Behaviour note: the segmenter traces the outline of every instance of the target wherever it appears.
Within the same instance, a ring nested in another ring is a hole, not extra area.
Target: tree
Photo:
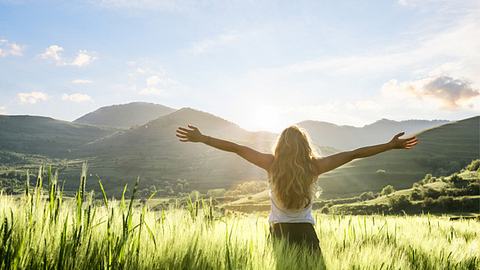
[[[455,201],[453,197],[447,196],[440,196],[437,200],[438,204],[442,207],[444,211],[454,210],[455,205]]]
[[[420,188],[423,186],[419,183],[417,182],[413,184],[412,187],[413,188]]]
[[[329,214],[330,212],[330,211],[329,207],[325,205],[325,206],[321,208],[320,212],[324,214]]]
[[[389,199],[389,205],[394,209],[398,210],[407,208],[411,206],[412,204],[406,195],[402,195],[398,196],[394,196]]]
[[[475,181],[468,184],[467,189],[468,193],[471,195],[480,195],[480,183],[479,181]]]
[[[415,201],[422,200],[423,200],[424,194],[423,188],[420,186],[421,187],[416,186],[418,187],[414,187],[411,194],[410,195],[410,199]]]
[[[435,178],[431,176],[433,175],[432,174],[426,174],[424,178],[420,181],[424,184],[431,183],[431,182],[435,182]]]
[[[428,208],[433,206],[435,204],[435,200],[429,197],[426,197],[423,202],[422,204],[424,208]]]
[[[375,197],[374,193],[370,191],[371,192],[363,192],[359,197],[361,201],[364,201],[374,199]]]
[[[225,194],[226,190],[222,188],[217,188],[219,189],[211,189],[207,191],[207,196],[210,197],[221,197]]]
[[[382,195],[388,195],[394,192],[395,192],[395,190],[393,186],[392,185],[388,185],[384,187],[380,193]]]
[[[467,170],[472,171],[476,171],[480,170],[480,159],[475,159],[477,160],[473,160],[466,168]]]
[[[423,195],[424,197],[428,197],[433,199],[437,199],[442,193],[442,191],[439,191],[433,188],[429,187],[424,190]]]
[[[227,196],[231,196],[244,195],[253,194],[261,192],[267,189],[269,184],[265,181],[248,181],[240,184],[239,184],[233,188],[228,190],[225,195]]]
[[[201,193],[199,191],[195,190],[191,191],[190,194],[191,198],[198,199],[200,197]]]

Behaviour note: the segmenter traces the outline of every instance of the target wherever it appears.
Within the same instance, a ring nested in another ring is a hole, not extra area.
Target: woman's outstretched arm
[[[188,124],[188,128],[179,127],[176,131],[176,135],[181,142],[200,142],[218,149],[229,152],[235,153],[251,163],[263,169],[268,170],[270,166],[273,161],[273,155],[259,152],[249,147],[237,144],[229,141],[216,138],[202,134],[197,127]]]
[[[318,174],[321,174],[327,172],[358,158],[363,158],[372,156],[389,150],[396,149],[410,149],[414,147],[418,142],[417,137],[411,137],[404,139],[399,138],[406,133],[402,132],[394,136],[388,143],[364,147],[349,151],[338,153],[324,158],[316,159],[315,162],[317,169]]]

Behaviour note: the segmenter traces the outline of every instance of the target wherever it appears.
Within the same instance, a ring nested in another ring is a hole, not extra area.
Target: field
[[[83,175],[75,198],[64,198],[54,175],[48,173],[48,190],[42,190],[42,177],[34,189],[27,187],[28,192],[21,196],[0,195],[0,253],[2,269],[274,269],[318,269],[323,265],[321,256],[313,257],[303,250],[285,249],[282,243],[273,247],[268,238],[269,231],[266,216],[259,214],[243,214],[217,211],[208,201],[192,200],[184,207],[175,207],[162,211],[151,211],[148,203],[132,199],[108,200],[107,195],[103,193],[104,200],[94,200],[92,194],[85,192],[85,174]],[[450,221],[447,217],[419,216],[354,216],[324,215],[315,213],[317,231],[321,245],[324,263],[328,269],[478,269],[480,265],[480,222],[473,220]],[[135,195],[135,187],[130,195]]]

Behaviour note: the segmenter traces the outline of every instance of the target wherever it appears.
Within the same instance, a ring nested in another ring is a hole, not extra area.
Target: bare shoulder
[[[333,169],[334,168],[334,164],[335,155],[331,155],[333,156],[319,157],[315,157],[313,160],[314,166],[316,170],[317,175],[320,175]]]
[[[265,161],[265,167],[264,169],[268,171],[272,165],[274,161],[275,158],[273,154],[269,153],[263,153]]]
[[[274,158],[274,155],[270,153],[263,153],[265,156],[265,158],[272,162],[273,162]]]
[[[317,175],[320,175],[322,172],[321,168],[324,167],[325,161],[326,163],[325,157],[313,157],[312,161]]]

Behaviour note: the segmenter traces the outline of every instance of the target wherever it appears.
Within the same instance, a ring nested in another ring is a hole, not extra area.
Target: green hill
[[[263,132],[249,132],[230,122],[214,115],[189,108],[183,108],[157,118],[143,125],[124,130],[61,121],[50,118],[33,116],[0,116],[0,152],[9,154],[2,160],[15,160],[16,167],[21,160],[38,160],[37,156],[33,158],[17,157],[12,153],[17,153],[45,156],[52,159],[88,160],[91,174],[103,177],[106,189],[119,191],[125,182],[131,183],[140,175],[143,188],[153,186],[171,194],[196,189],[203,191],[215,188],[228,188],[235,184],[248,180],[266,179],[266,174],[237,156],[214,149],[201,144],[180,143],[175,136],[175,128],[191,123],[198,126],[206,134],[235,141],[263,151],[270,151],[278,134]],[[323,198],[352,197],[366,191],[377,191],[389,183],[396,188],[406,188],[426,174],[444,175],[457,170],[470,161],[479,157],[479,117],[474,117],[427,130],[419,134],[420,143],[417,148],[409,151],[394,150],[371,158],[356,161],[324,175],[320,177],[319,184],[323,189]],[[69,162],[61,172],[61,177],[65,179],[78,179],[79,167]],[[391,128],[397,122],[382,120],[368,128],[372,134],[387,127]],[[313,134],[315,147],[325,156],[338,151],[331,147],[317,147],[323,143],[314,138],[322,134]],[[75,181],[68,181],[65,187],[75,186]],[[95,180],[88,183],[96,186]],[[332,136],[325,133],[325,137]]]
[[[449,176],[434,177],[430,175],[426,175],[424,179],[413,184],[412,188],[402,189],[386,194],[371,195],[377,197],[372,199],[335,205],[329,209],[336,213],[359,214],[386,213],[399,213],[403,212],[412,213],[449,213],[458,212],[464,214],[480,214],[480,160],[477,159],[464,169]]]
[[[38,154],[53,157],[70,157],[72,152],[79,148],[80,146],[116,132],[114,128],[107,128],[78,124],[65,121],[61,121],[46,117],[34,116],[12,116],[0,115],[0,150],[14,152],[30,154]]]
[[[101,176],[106,179],[105,184],[108,188],[122,188],[118,183],[131,182],[138,176],[142,177],[142,182],[146,185],[155,185],[159,188],[175,185],[179,179],[184,180],[189,183],[189,188],[203,190],[228,187],[241,181],[266,178],[265,172],[233,154],[223,152],[201,144],[187,143],[181,143],[175,135],[176,127],[192,124],[198,126],[202,132],[209,135],[227,139],[253,147],[261,151],[270,151],[277,135],[272,133],[264,132],[248,132],[237,125],[214,115],[189,108],[183,108],[146,124],[85,146],[80,152],[76,153],[77,156],[89,157],[90,172]],[[333,151],[329,148],[322,148],[321,151],[326,152]],[[72,176],[79,173],[72,170]]]
[[[431,128],[440,126],[449,122],[445,120],[417,120],[395,121],[386,119],[382,119],[371,124],[362,127],[346,126],[339,126],[328,122],[312,121],[311,120],[299,122],[298,125],[307,130],[312,140],[320,145],[330,146],[337,149],[346,150],[361,147],[366,145],[379,144],[391,139],[392,135],[401,132],[406,132],[406,134],[415,134]]]
[[[159,104],[140,102],[134,102],[132,103],[102,107],[95,111],[87,114],[75,120],[74,123],[88,124],[92,125],[113,127],[118,128],[128,128],[145,124],[150,121],[156,119],[161,116],[168,114],[176,110],[175,109]]]
[[[429,174],[419,181],[415,182],[411,188],[396,190],[387,185],[380,193],[368,192],[362,193],[361,195],[347,198],[328,199],[323,196],[314,199],[313,208],[325,213],[360,214],[397,214],[408,213],[412,214],[425,213],[456,213],[464,215],[480,214],[480,158],[473,161],[465,168],[448,176],[435,177]],[[224,197],[222,207],[231,210],[246,212],[269,211],[271,207],[267,189],[260,192],[240,194],[236,196]]]
[[[206,134],[231,139],[237,142],[251,145],[259,149],[268,150],[276,135],[264,132],[256,133],[245,131],[235,124],[210,114],[188,108],[183,108],[139,127],[131,129],[100,141],[85,146],[75,155],[89,158],[90,172],[97,174],[105,178],[105,186],[110,189],[120,190],[119,183],[132,182],[139,175],[142,179],[142,183],[146,185],[156,185],[159,189],[176,183],[177,179],[186,180],[193,188],[203,190],[212,188],[229,186],[233,182],[253,178],[265,178],[264,173],[237,156],[214,149],[201,144],[185,143],[179,142],[175,135],[176,128],[190,123],[196,125]],[[72,175],[79,173],[72,171]]]
[[[323,196],[328,198],[335,197],[349,197],[367,191],[378,191],[387,184],[392,185],[398,189],[406,188],[429,172],[435,175],[447,175],[461,169],[472,160],[480,157],[480,116],[471,118],[447,124],[421,132],[418,136],[420,142],[418,146],[411,150],[394,150],[372,157],[352,162],[320,177],[319,184],[323,189]]]

